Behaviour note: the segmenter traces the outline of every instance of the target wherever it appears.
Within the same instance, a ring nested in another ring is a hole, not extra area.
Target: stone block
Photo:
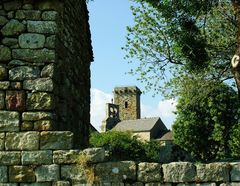
[[[43,48],[45,43],[45,36],[41,34],[29,33],[24,33],[26,34],[21,34],[19,37],[19,46],[22,48],[35,49],[39,48]]]
[[[64,165],[62,166],[61,167],[61,177],[63,180],[80,181],[84,183],[85,182],[86,184],[86,178],[87,180],[84,169],[79,165]]]
[[[18,186],[18,184],[16,183],[0,183],[0,186]]]
[[[45,132],[41,132],[40,137],[40,149],[45,150],[67,150],[72,148],[73,144],[73,133],[68,131],[54,131],[50,132],[43,131]]]
[[[37,10],[20,10],[16,11],[16,17],[17,19],[21,19],[22,21],[22,19],[33,20],[40,20],[41,18],[41,11]]]
[[[231,165],[227,163],[223,163],[219,162],[219,163],[199,164],[196,164],[197,175],[197,179],[201,182],[221,182],[219,181],[228,182],[229,180],[230,166]]]
[[[45,182],[56,181],[60,180],[60,170],[59,165],[51,164],[53,165],[45,165],[37,167],[35,171],[36,177],[36,181],[39,182]]]
[[[8,19],[4,16],[0,16],[0,26],[4,26],[8,21]]]
[[[8,73],[6,66],[1,64],[0,67],[0,80],[6,80]]]
[[[19,165],[21,162],[21,152],[13,151],[7,152],[9,151],[0,151],[0,159],[1,165]]]
[[[19,125],[20,123],[19,118],[20,120],[19,115],[19,113],[18,112],[6,111],[0,111],[0,132],[10,132],[19,131],[20,127]]]
[[[140,182],[136,182],[132,184],[128,184],[128,183],[124,185],[129,186],[144,186],[144,183]],[[146,185],[146,184],[145,183],[145,185]],[[171,186],[171,185],[170,184],[170,186]]]
[[[1,31],[4,37],[5,36],[14,36],[19,35],[25,31],[26,29],[25,25],[17,20],[11,19],[1,30]]]
[[[14,47],[12,48],[16,48],[18,45],[18,39],[14,38],[9,38],[5,37],[2,41],[3,44],[11,48]]]
[[[12,55],[14,59],[16,59],[30,62],[34,63],[38,63],[53,62],[55,61],[55,52],[56,51],[47,49],[43,48],[45,49],[13,49],[12,51]]]
[[[46,78],[52,78],[53,76],[54,69],[54,65],[52,63],[48,65],[47,65],[42,69],[41,73],[41,77]]]
[[[4,109],[5,107],[5,92],[1,91],[0,92],[0,109]]]
[[[98,181],[107,182],[124,182],[125,180],[129,180],[136,181],[136,166],[135,162],[129,161],[122,161],[120,162],[113,162],[101,163],[97,164],[95,169],[96,171],[96,177],[100,180]]]
[[[163,177],[161,171],[161,164],[157,163],[151,163],[141,162],[143,163],[139,163],[138,166],[137,179],[138,181],[146,183],[147,182],[163,182]]]
[[[0,186],[2,182],[3,183],[9,182],[8,181],[8,173],[7,169],[8,171],[7,166],[0,166]]]
[[[25,92],[23,91],[7,91],[6,94],[6,106],[7,110],[10,110],[21,111],[25,110]]]
[[[223,183],[219,185],[222,186],[239,186],[240,184],[240,182],[235,182],[237,183],[233,182],[231,183]],[[217,184],[213,185],[213,186],[217,186],[215,185]]]
[[[43,183],[37,182],[39,183],[20,183],[20,186],[52,186],[51,182],[41,182]]]
[[[7,46],[0,45],[0,61],[7,61],[11,60],[11,52],[10,48],[6,47]]]
[[[232,168],[230,173],[231,177],[231,181],[235,182],[239,181],[237,182],[240,182],[240,163],[238,162],[236,163],[231,163],[231,166]]]
[[[10,82],[8,81],[1,81],[0,84],[0,90],[7,90],[9,88],[10,84]]]
[[[18,66],[20,67],[11,68],[13,69],[9,70],[9,79],[14,81],[18,80],[22,80],[33,79],[40,77],[40,72],[39,68],[34,66],[35,67],[31,66]]]
[[[39,79],[32,80],[28,80],[24,81],[23,86],[24,89],[26,90],[43,91],[49,92],[53,91],[53,83],[52,79],[48,78],[37,78]]]
[[[33,5],[29,3],[31,3],[32,2],[27,2],[30,4],[24,4],[22,7],[23,10],[30,10],[34,9]]]
[[[94,163],[103,162],[105,159],[105,149],[103,148],[87,148],[89,149],[85,149],[80,153],[88,157],[90,162]]]
[[[57,36],[54,35],[50,36],[46,38],[45,47],[47,48],[54,49],[55,47],[56,41],[56,37]]]
[[[22,89],[22,82],[11,82],[10,85],[11,89],[15,89],[18,90]]]
[[[39,133],[37,132],[21,132],[19,133],[6,133],[6,137],[5,146],[6,150],[38,150],[39,148]]]
[[[196,171],[195,167],[192,163],[186,162],[172,162],[174,163],[164,164],[162,166],[163,168],[164,182],[171,182],[175,183],[184,182],[194,182],[195,180],[196,175]]]
[[[51,120],[42,120],[34,122],[34,130],[37,131],[49,131],[53,130],[53,121]]]
[[[12,1],[6,2],[4,4],[4,9],[8,11],[15,10],[17,10],[21,8],[22,4],[20,0],[14,0],[16,1]]]
[[[22,164],[25,165],[43,165],[52,164],[53,160],[53,158],[52,151],[48,150],[44,151],[23,151],[22,154]]]
[[[57,19],[58,13],[57,11],[44,11],[42,14],[42,19],[45,21],[55,21]]]
[[[4,149],[5,139],[5,133],[0,133],[0,150],[3,150]]]
[[[27,28],[28,32],[31,32],[45,34],[56,34],[57,32],[57,26],[56,22],[52,21],[27,21]]]
[[[33,122],[25,121],[24,120],[21,124],[20,129],[21,127],[21,131],[32,131],[33,130],[33,126],[34,126]]]
[[[154,182],[152,183],[146,183],[145,186],[172,186],[172,184],[170,183],[164,183]],[[184,185],[187,186],[191,186],[189,185]],[[194,186],[196,186],[195,184]],[[177,184],[177,186],[178,186],[178,185]]]
[[[53,94],[48,93],[44,92],[36,92],[32,93],[29,93],[27,96],[27,110],[50,110],[54,109],[54,98]]]
[[[78,158],[80,154],[80,151],[78,150],[58,150],[53,152],[53,162],[56,164],[73,164],[77,163]]]
[[[52,120],[53,118],[53,114],[49,112],[24,112],[22,115],[22,120],[25,121],[31,121],[46,120]]]
[[[28,166],[10,166],[9,169],[9,181],[15,183],[22,183],[20,182],[24,183],[24,182],[28,183],[35,182],[35,176],[33,168],[32,168]]]

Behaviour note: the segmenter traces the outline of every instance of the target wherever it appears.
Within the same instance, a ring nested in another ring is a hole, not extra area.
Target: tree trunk
[[[238,96],[240,100],[240,0],[232,0],[233,5],[234,9],[234,11],[237,21],[237,46],[235,54],[232,60],[232,72],[234,76],[235,81],[237,86],[238,92]]]

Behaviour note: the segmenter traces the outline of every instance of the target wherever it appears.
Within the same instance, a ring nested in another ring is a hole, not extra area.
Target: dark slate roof
[[[170,131],[165,134],[159,139],[157,140],[164,141],[172,141],[173,140],[172,131]]]
[[[137,132],[150,131],[155,125],[159,120],[161,124],[163,124],[160,118],[159,117],[155,117],[153,118],[147,118],[132,120],[125,120],[118,123],[113,129],[113,130],[122,131],[128,131]]]

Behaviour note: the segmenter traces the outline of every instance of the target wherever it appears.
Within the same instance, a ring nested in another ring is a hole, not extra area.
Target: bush
[[[238,111],[239,104],[236,92],[233,89],[226,85],[218,82],[199,80],[189,80],[188,84],[184,84],[183,88],[180,94],[177,107],[177,117],[173,127],[173,135],[175,143],[177,144],[191,154],[196,160],[207,161],[229,157],[230,153],[229,142],[233,126],[237,123],[238,119],[237,111]]]

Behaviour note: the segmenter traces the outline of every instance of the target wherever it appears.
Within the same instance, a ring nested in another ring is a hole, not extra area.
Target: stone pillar
[[[8,136],[10,138],[12,132],[24,134],[28,132],[36,138],[40,137],[42,131],[70,131],[74,133],[73,140],[75,148],[83,148],[88,144],[88,140],[90,117],[90,63],[93,59],[88,21],[88,14],[85,2],[84,0],[9,0],[1,0],[0,3],[0,112],[0,135]]]

